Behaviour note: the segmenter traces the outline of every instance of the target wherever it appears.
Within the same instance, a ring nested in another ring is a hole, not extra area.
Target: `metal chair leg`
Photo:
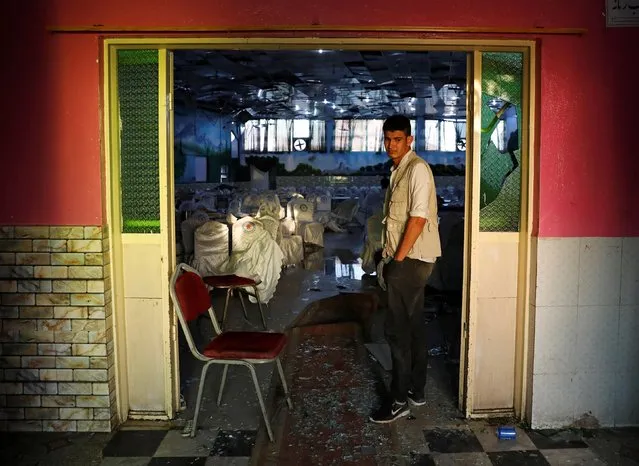
[[[210,362],[204,365],[202,369],[197,397],[192,429],[190,435],[193,438],[197,429],[197,420],[201,404],[201,399],[208,369],[211,364]]]
[[[280,359],[278,356],[275,360],[284,391],[284,393],[289,409],[293,409],[292,403],[288,389]]]
[[[274,440],[273,434],[267,414],[265,405],[263,400],[256,373],[254,368],[252,364],[247,364],[253,380],[256,392],[261,409],[264,419],[270,441],[273,442]]]
[[[228,288],[227,290],[224,308],[223,312],[222,325],[221,324],[222,329],[224,329],[227,316],[227,312],[231,293],[232,293],[232,288]]]
[[[264,329],[267,330],[267,327],[261,301],[260,298],[259,293],[256,286],[253,287],[253,288],[255,296],[258,306]]]
[[[247,308],[246,308],[242,293],[243,293],[243,290],[239,289],[237,289],[237,292],[240,300],[244,315],[245,319],[248,320],[248,317]]]
[[[225,363],[223,370],[218,396],[217,400],[217,404],[218,408],[220,406],[227,375],[229,365]]]

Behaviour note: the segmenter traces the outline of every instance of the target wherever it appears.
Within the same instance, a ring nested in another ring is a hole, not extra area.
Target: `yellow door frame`
[[[532,354],[531,326],[529,308],[534,266],[531,254],[533,215],[536,104],[536,42],[534,40],[505,40],[506,39],[312,38],[245,37],[245,38],[178,38],[178,37],[104,38],[104,139],[106,199],[105,199],[110,237],[112,238],[111,256],[111,276],[113,277],[114,337],[116,350],[116,384],[119,419],[125,420],[129,414],[127,384],[127,350],[124,336],[124,300],[122,271],[118,264],[122,264],[119,170],[116,51],[124,47],[129,49],[158,49],[160,52],[159,111],[161,223],[164,232],[162,240],[162,277],[168,277],[162,300],[170,311],[166,313],[163,334],[167,380],[165,381],[165,418],[172,418],[179,405],[179,367],[178,366],[176,318],[170,309],[168,296],[168,278],[175,264],[174,239],[172,76],[173,76],[171,49],[243,49],[244,50],[298,49],[351,49],[351,50],[460,51],[469,54],[467,128],[472,128],[472,139],[466,150],[466,193],[472,193],[479,183],[479,141],[481,140],[481,120],[478,118],[481,104],[481,51],[521,52],[524,56],[524,107],[522,109],[522,190],[521,190],[521,225],[519,236],[518,282],[514,413],[521,418],[526,414],[527,402],[530,394],[531,354]],[[477,240],[479,205],[476,195],[466,201],[465,242],[464,242],[464,283],[463,283],[462,350],[460,359],[460,409],[468,415],[472,414],[472,399],[468,399],[472,360],[468,360],[469,344],[468,337],[474,321],[469,304],[472,300],[471,271],[473,258],[473,242]]]

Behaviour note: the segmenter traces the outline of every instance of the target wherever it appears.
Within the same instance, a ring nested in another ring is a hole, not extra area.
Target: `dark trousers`
[[[390,347],[393,367],[390,394],[394,400],[402,402],[406,400],[408,389],[422,395],[426,381],[428,351],[426,339],[426,326],[424,318],[424,296],[426,283],[433,269],[434,264],[414,259],[407,258],[400,262],[392,261],[384,267],[384,277],[387,288],[388,306],[385,323],[385,332],[387,341]]]

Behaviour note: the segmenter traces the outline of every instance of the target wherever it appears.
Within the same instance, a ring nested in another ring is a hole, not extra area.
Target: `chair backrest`
[[[296,222],[312,222],[313,220],[314,204],[311,202],[305,200],[301,200],[293,204],[293,217]]]
[[[260,216],[269,215],[273,217],[278,218],[280,214],[280,209],[281,207],[279,197],[275,192],[270,191],[263,193],[259,197],[259,209],[258,211]]]
[[[331,211],[331,198],[330,194],[323,193],[318,195],[314,197],[315,205],[315,211]]]
[[[291,219],[295,219],[294,214],[294,207],[297,203],[301,202],[305,199],[303,198],[293,197],[288,201],[286,209],[286,217]]]
[[[357,200],[351,199],[347,199],[338,204],[333,212],[337,216],[342,220],[351,221],[355,213],[359,207]]]
[[[182,239],[182,243],[184,248],[184,254],[189,255],[193,254],[194,250],[194,236],[195,230],[209,220],[208,215],[204,212],[200,211],[196,211],[187,219],[182,222],[180,226]]]
[[[192,353],[198,358],[203,360],[207,359],[198,351],[190,331],[188,323],[207,312],[213,325],[216,334],[221,334],[222,332],[212,307],[208,290],[202,278],[196,270],[186,264],[182,263],[177,266],[170,283],[170,295],[172,300],[182,329]]]

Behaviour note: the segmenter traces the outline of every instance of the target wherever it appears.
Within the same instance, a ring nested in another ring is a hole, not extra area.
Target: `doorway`
[[[517,224],[514,232],[498,225],[496,230],[482,230],[481,221],[487,217],[480,212],[498,199],[501,192],[500,186],[490,191],[490,186],[482,188],[483,177],[479,169],[486,153],[481,150],[501,143],[493,141],[492,134],[498,130],[504,135],[512,135],[514,131],[505,129],[507,117],[507,104],[512,102],[504,97],[503,89],[495,86],[494,77],[485,80],[484,86],[479,85],[478,77],[486,71],[481,67],[490,62],[490,44],[483,46],[489,50],[483,52],[479,46],[471,44],[465,45],[456,44],[448,48],[469,55],[467,72],[469,85],[466,89],[467,108],[472,110],[469,117],[468,136],[464,141],[454,141],[462,146],[466,155],[463,188],[464,198],[463,216],[466,220],[463,229],[463,249],[461,254],[463,266],[459,319],[459,324],[452,324],[454,338],[455,328],[459,329],[459,383],[460,393],[459,404],[465,414],[470,416],[498,410],[513,412],[520,412],[523,389],[523,375],[525,371],[525,355],[523,351],[525,340],[523,329],[525,320],[527,292],[525,283],[526,273],[517,275],[517,270],[527,271],[528,265],[526,261],[529,237],[529,222],[527,204],[527,191],[530,185],[528,172],[530,136],[525,130],[518,133],[519,142],[515,159],[520,165],[501,177],[501,187],[506,179],[519,186],[520,202],[516,207]],[[175,107],[174,95],[169,91],[173,86],[172,64],[173,54],[169,49],[194,49],[185,39],[156,50],[159,59],[157,64],[158,94],[154,97],[159,104],[158,120],[158,152],[165,155],[160,157],[158,172],[163,173],[165,184],[157,183],[165,189],[158,198],[167,200],[160,202],[164,217],[159,233],[144,230],[136,234],[144,236],[154,235],[153,240],[162,244],[159,261],[163,275],[158,275],[159,283],[166,283],[169,270],[174,266],[175,254],[170,254],[169,250],[175,242],[175,223],[172,217],[175,205],[173,191],[174,166],[171,162],[176,148],[173,139],[173,119]],[[474,404],[486,390],[477,374],[487,373],[487,368],[494,370],[494,365],[477,357],[477,345],[481,345],[484,333],[476,330],[493,321],[487,312],[481,314],[487,321],[480,319],[474,312],[483,297],[497,301],[491,301],[508,309],[510,319],[505,333],[511,336],[507,342],[512,350],[508,352],[512,357],[505,366],[508,381],[505,398],[495,401],[502,406],[490,407],[490,402],[478,405],[477,410]],[[163,328],[168,339],[161,346],[164,360],[155,366],[163,368],[165,385],[164,397],[166,417],[172,417],[179,402],[177,355],[177,329],[174,318],[169,310],[168,301],[161,286],[154,286],[154,292],[160,295],[159,310],[149,312],[153,319],[162,323],[159,328]],[[129,376],[132,367],[151,357],[143,352],[135,357],[141,362],[134,362],[131,356],[127,356],[127,347],[134,348],[133,337],[135,324],[126,320],[130,314],[125,305],[126,292],[116,290],[116,297],[120,293],[120,312],[122,337],[118,346],[118,358],[124,357],[128,364],[120,364],[120,381],[128,381],[126,385],[119,385],[122,399],[131,399],[131,393],[137,391]],[[502,270],[515,271],[515,286],[514,297],[509,290],[507,296],[491,287],[493,275],[485,274],[478,262],[486,250],[478,247],[481,239],[486,239],[494,249],[487,262],[499,268],[502,261],[506,261],[507,267]],[[509,42],[512,53],[518,55],[521,65],[521,79],[519,107],[514,110],[519,123],[530,121],[529,86],[530,73],[522,71],[530,68],[530,51],[533,44]],[[292,49],[330,50],[345,49],[351,50],[372,49],[371,44],[353,41],[345,46],[343,41],[292,41],[280,40],[277,48],[288,46]],[[435,42],[428,44],[417,41],[401,41],[402,48],[389,39],[388,43],[375,42],[378,49],[420,51],[431,48],[441,50],[445,48],[447,44]],[[262,42],[258,41],[240,46],[237,42],[212,40],[208,45],[211,49],[226,49],[241,48],[257,50],[273,48],[268,41]],[[120,164],[119,154],[115,151],[109,151],[114,173],[119,175],[111,177],[111,189],[125,183]],[[109,42],[109,57],[116,69],[118,62],[117,50],[126,43],[129,48],[135,41],[115,40]],[[124,269],[122,275],[132,277],[131,272],[126,272],[127,267],[133,271],[130,264],[137,263],[135,259],[126,259],[126,248],[121,246],[118,253]],[[141,243],[145,240],[140,236],[124,238],[121,224],[111,221],[114,228],[114,241],[125,239]],[[111,204],[113,212],[121,212],[126,202],[116,198]],[[149,300],[149,292],[145,290],[132,298]],[[118,92],[113,92],[110,107],[117,108]],[[110,132],[113,148],[120,140],[120,134],[114,135]],[[493,97],[492,107],[483,103],[484,96]],[[233,171],[221,165],[219,171],[221,176]],[[504,240],[503,233],[507,235],[506,252],[499,250]],[[478,89],[488,89],[492,84],[493,94],[480,93]],[[136,416],[135,410],[123,408],[127,415]],[[511,176],[518,167],[521,175],[517,178]],[[124,290],[124,279],[120,278],[120,290]],[[492,60],[499,66],[503,65],[503,60]],[[162,96],[162,92],[172,97],[168,100]],[[452,192],[446,194],[452,197],[456,192],[454,186]],[[478,263],[477,269],[472,269],[471,263]],[[506,81],[512,81],[512,76],[506,75]],[[518,130],[527,125],[517,125]],[[117,278],[113,287],[119,286]],[[495,88],[500,92],[493,96]],[[426,124],[422,129],[426,134]],[[488,132],[488,140],[483,136]],[[117,76],[112,81],[118,82]],[[167,105],[162,108],[163,101]]]

